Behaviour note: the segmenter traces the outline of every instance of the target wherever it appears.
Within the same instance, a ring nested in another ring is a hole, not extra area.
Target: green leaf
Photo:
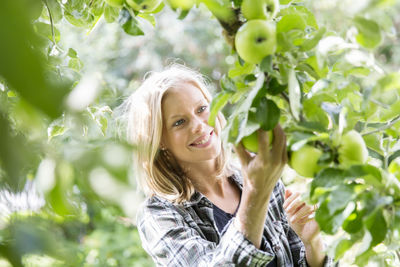
[[[118,22],[126,33],[127,33],[134,36],[143,35],[144,35],[144,32],[139,28],[137,20],[133,17],[132,17],[130,13],[127,9],[123,8],[124,9],[121,9],[118,20]]]
[[[296,70],[298,70],[303,71],[307,73],[312,77],[317,80],[321,79],[320,78],[320,77],[316,71],[314,70],[312,66],[306,63],[302,63],[296,66]]]
[[[225,75],[223,75],[223,76],[220,80],[220,86],[222,90],[228,92],[232,92],[232,93],[236,92],[236,87],[234,81],[230,78]]]
[[[330,201],[336,201],[332,199],[333,200],[326,199],[317,210],[315,216],[316,221],[317,221],[322,231],[332,235],[337,232],[338,228],[339,229],[343,222],[349,215],[354,209],[356,205],[352,202],[350,202],[346,209],[337,211],[337,212],[331,215],[329,211],[328,205]]]
[[[68,63],[68,67],[76,71],[77,72],[79,72],[83,67],[83,62],[78,58],[71,58]]]
[[[54,27],[52,28],[51,24],[49,24],[41,22],[37,22],[33,24],[35,29],[37,33],[51,41],[57,43],[60,41],[60,33],[58,29]],[[53,37],[53,32],[54,34],[54,40]]]
[[[351,248],[354,243],[352,240],[348,239],[342,239],[337,245],[335,249],[335,261],[337,261],[342,258],[345,253]]]
[[[290,69],[289,71],[288,84],[290,106],[290,108],[294,117],[297,121],[300,119],[301,101],[301,92],[299,83],[296,77],[296,75],[294,69]]]
[[[268,131],[273,129],[279,121],[280,115],[280,110],[273,100],[272,102],[272,100],[264,98],[261,98],[259,105],[258,105],[256,110],[255,117],[260,126],[264,131]]]
[[[337,186],[343,183],[346,177],[346,175],[345,171],[339,169],[333,168],[326,168],[319,172],[313,180],[311,184],[311,186],[310,195],[312,199],[315,189],[320,187],[323,188],[330,188],[334,186]]]
[[[324,35],[326,31],[326,29],[325,27],[321,27],[318,31],[315,32],[313,37],[309,39],[306,39],[300,46],[300,50],[302,51],[306,51],[310,50],[315,47],[322,38]]]
[[[354,19],[354,23],[358,30],[358,34],[356,37],[357,42],[362,46],[366,48],[372,49],[376,47],[381,44],[382,40],[382,34],[380,28],[378,24],[372,20],[366,19],[361,17],[357,17]]]
[[[332,200],[328,202],[328,206],[329,214],[331,215],[337,212],[338,211],[343,210],[354,198],[355,197],[354,186],[341,184],[339,186],[329,193],[329,198]]]
[[[400,73],[398,73],[394,72],[396,73],[391,73],[386,75],[378,80],[377,87],[373,89],[377,91],[379,92],[377,93],[386,92],[384,91],[399,90],[400,92]]]
[[[154,28],[156,26],[156,22],[155,18],[153,14],[144,13],[140,13],[139,12],[138,17],[140,17],[150,22]]]
[[[347,233],[354,234],[358,232],[363,229],[362,224],[363,226],[363,218],[366,212],[366,210],[364,209],[359,210],[359,208],[358,208],[352,212],[346,219],[343,223],[342,227]]]
[[[220,92],[216,97],[214,97],[211,103],[211,109],[209,118],[208,123],[209,121],[210,126],[214,127],[215,123],[216,116],[218,115],[218,111],[219,113],[225,105],[226,105],[233,94],[233,93],[224,92]]]
[[[235,66],[228,71],[228,76],[229,78],[233,78],[239,76],[252,73],[255,67],[255,65],[250,63],[244,62],[242,66],[239,61],[235,61]]]
[[[179,20],[183,20],[188,15],[190,10],[181,10],[179,15],[178,18]]]
[[[267,56],[261,61],[260,66],[259,66],[261,70],[268,73],[272,73],[273,72],[272,59],[272,55],[269,55]]]
[[[12,27],[0,26],[0,35],[3,39],[0,43],[0,76],[6,80],[8,85],[18,92],[25,100],[45,113],[52,118],[56,118],[62,113],[63,99],[67,92],[67,85],[61,84],[60,78],[45,70],[46,63],[38,50],[31,48],[38,46],[38,39],[28,19],[26,7],[22,5],[20,1],[0,1],[0,25],[13,25]]]
[[[117,7],[113,7],[109,5],[106,5],[104,11],[104,17],[107,23],[111,23],[117,20],[117,19],[119,15],[119,11],[121,9]]]
[[[69,48],[68,52],[68,56],[72,58],[77,58],[78,57],[77,53],[73,48]]]
[[[48,141],[50,141],[53,137],[57,136],[62,135],[67,131],[67,128],[65,126],[61,125],[52,125],[48,127],[47,131],[48,137]]]
[[[269,81],[268,85],[264,85],[267,86],[267,93],[271,95],[278,95],[284,91],[285,91],[286,88],[288,88],[288,86],[287,84],[283,85],[280,84],[276,78],[273,78]]]
[[[52,18],[53,22],[56,23],[60,21],[63,17],[62,7],[61,6],[59,2],[60,1],[54,0],[48,0],[44,3],[47,3],[50,10],[50,11]],[[47,12],[44,13],[47,15]]]
[[[387,231],[387,224],[383,215],[383,213],[381,209],[376,209],[373,213],[368,216],[364,221],[364,223],[366,227],[369,231],[371,233],[372,237],[371,245],[372,247],[380,243],[385,239]]]
[[[295,29],[304,30],[306,26],[306,24],[302,16],[298,14],[294,13],[290,13],[288,14],[283,16],[279,22],[277,24],[277,33],[285,33],[291,30]]]

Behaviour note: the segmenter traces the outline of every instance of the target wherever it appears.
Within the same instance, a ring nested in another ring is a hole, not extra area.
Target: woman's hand
[[[312,215],[313,215],[315,211],[315,207],[307,205],[306,203],[300,200],[300,192],[293,193],[287,189],[285,193],[285,201],[283,207],[285,209],[288,219],[290,227],[293,229],[305,245],[312,243],[315,238],[319,236],[320,229],[317,223]]]
[[[242,170],[244,185],[243,191],[250,191],[259,196],[260,200],[264,201],[268,200],[276,183],[281,176],[284,167],[287,162],[286,141],[285,135],[279,124],[273,129],[274,139],[271,149],[270,146],[268,132],[262,130],[258,130],[258,140],[259,150],[258,154],[253,154],[247,151],[241,142],[236,146],[236,151],[239,157],[242,166]]]

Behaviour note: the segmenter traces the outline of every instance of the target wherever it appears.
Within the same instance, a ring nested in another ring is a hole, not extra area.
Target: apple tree
[[[80,77],[77,73],[83,65],[74,49],[64,51],[57,45],[60,35],[56,23],[66,21],[75,26],[92,30],[103,16],[108,23],[118,22],[125,33],[134,36],[144,35],[139,20],[146,20],[157,27],[157,14],[167,7],[173,9],[182,21],[193,10],[200,8],[209,10],[221,28],[221,35],[230,47],[234,62],[219,82],[220,91],[213,99],[209,123],[213,124],[217,113],[223,111],[228,122],[223,132],[223,138],[234,145],[243,140],[250,151],[257,153],[257,129],[271,131],[280,122],[288,138],[289,165],[300,175],[310,179],[308,201],[319,206],[315,218],[324,234],[336,236],[330,252],[336,261],[345,256],[347,251],[352,251],[351,260],[360,267],[371,261],[383,266],[398,266],[400,262],[400,78],[399,66],[391,58],[398,44],[400,25],[396,16],[400,8],[396,1],[378,0],[365,1],[356,7],[356,11],[336,19],[334,7],[321,18],[316,8],[318,1],[282,0],[68,0],[19,1],[15,4],[4,1],[0,3],[0,25],[14,24],[18,31],[9,27],[0,27],[1,36],[8,36],[0,44],[0,61],[0,76],[11,90],[7,94],[18,94],[23,100],[18,108],[46,113],[49,138],[65,134],[65,129],[58,123],[65,114],[64,100],[71,90],[78,86]],[[25,137],[10,133],[14,123],[7,118],[7,108],[0,108],[1,175],[7,184],[17,187],[21,171],[29,164],[35,166],[45,164],[51,167],[51,161],[41,161],[24,147]],[[105,133],[112,108],[104,106],[89,108],[90,117]],[[62,216],[74,209],[67,201],[55,201],[53,207]],[[68,198],[55,186],[48,194],[47,200]],[[72,167],[66,162],[56,169],[57,174],[67,173]],[[7,107],[10,100],[2,95],[1,101]],[[15,150],[27,152],[17,154]]]

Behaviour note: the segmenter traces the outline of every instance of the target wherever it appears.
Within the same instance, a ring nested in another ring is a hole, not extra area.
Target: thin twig
[[[44,0],[45,5],[48,11],[51,27],[52,35],[52,40],[54,44],[55,45],[56,45],[55,36],[54,26],[52,14],[47,2],[47,0]]]
[[[385,125],[377,129],[364,133],[360,134],[363,136],[371,134],[382,131],[383,130],[390,128],[391,126],[400,121],[400,115],[396,117],[390,121]]]

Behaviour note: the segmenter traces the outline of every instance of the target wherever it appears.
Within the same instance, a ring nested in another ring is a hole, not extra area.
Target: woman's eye
[[[198,111],[198,113],[200,113],[206,110],[207,108],[207,106],[201,106]]]
[[[180,126],[184,121],[185,120],[181,119],[177,121],[172,125],[175,126]]]

